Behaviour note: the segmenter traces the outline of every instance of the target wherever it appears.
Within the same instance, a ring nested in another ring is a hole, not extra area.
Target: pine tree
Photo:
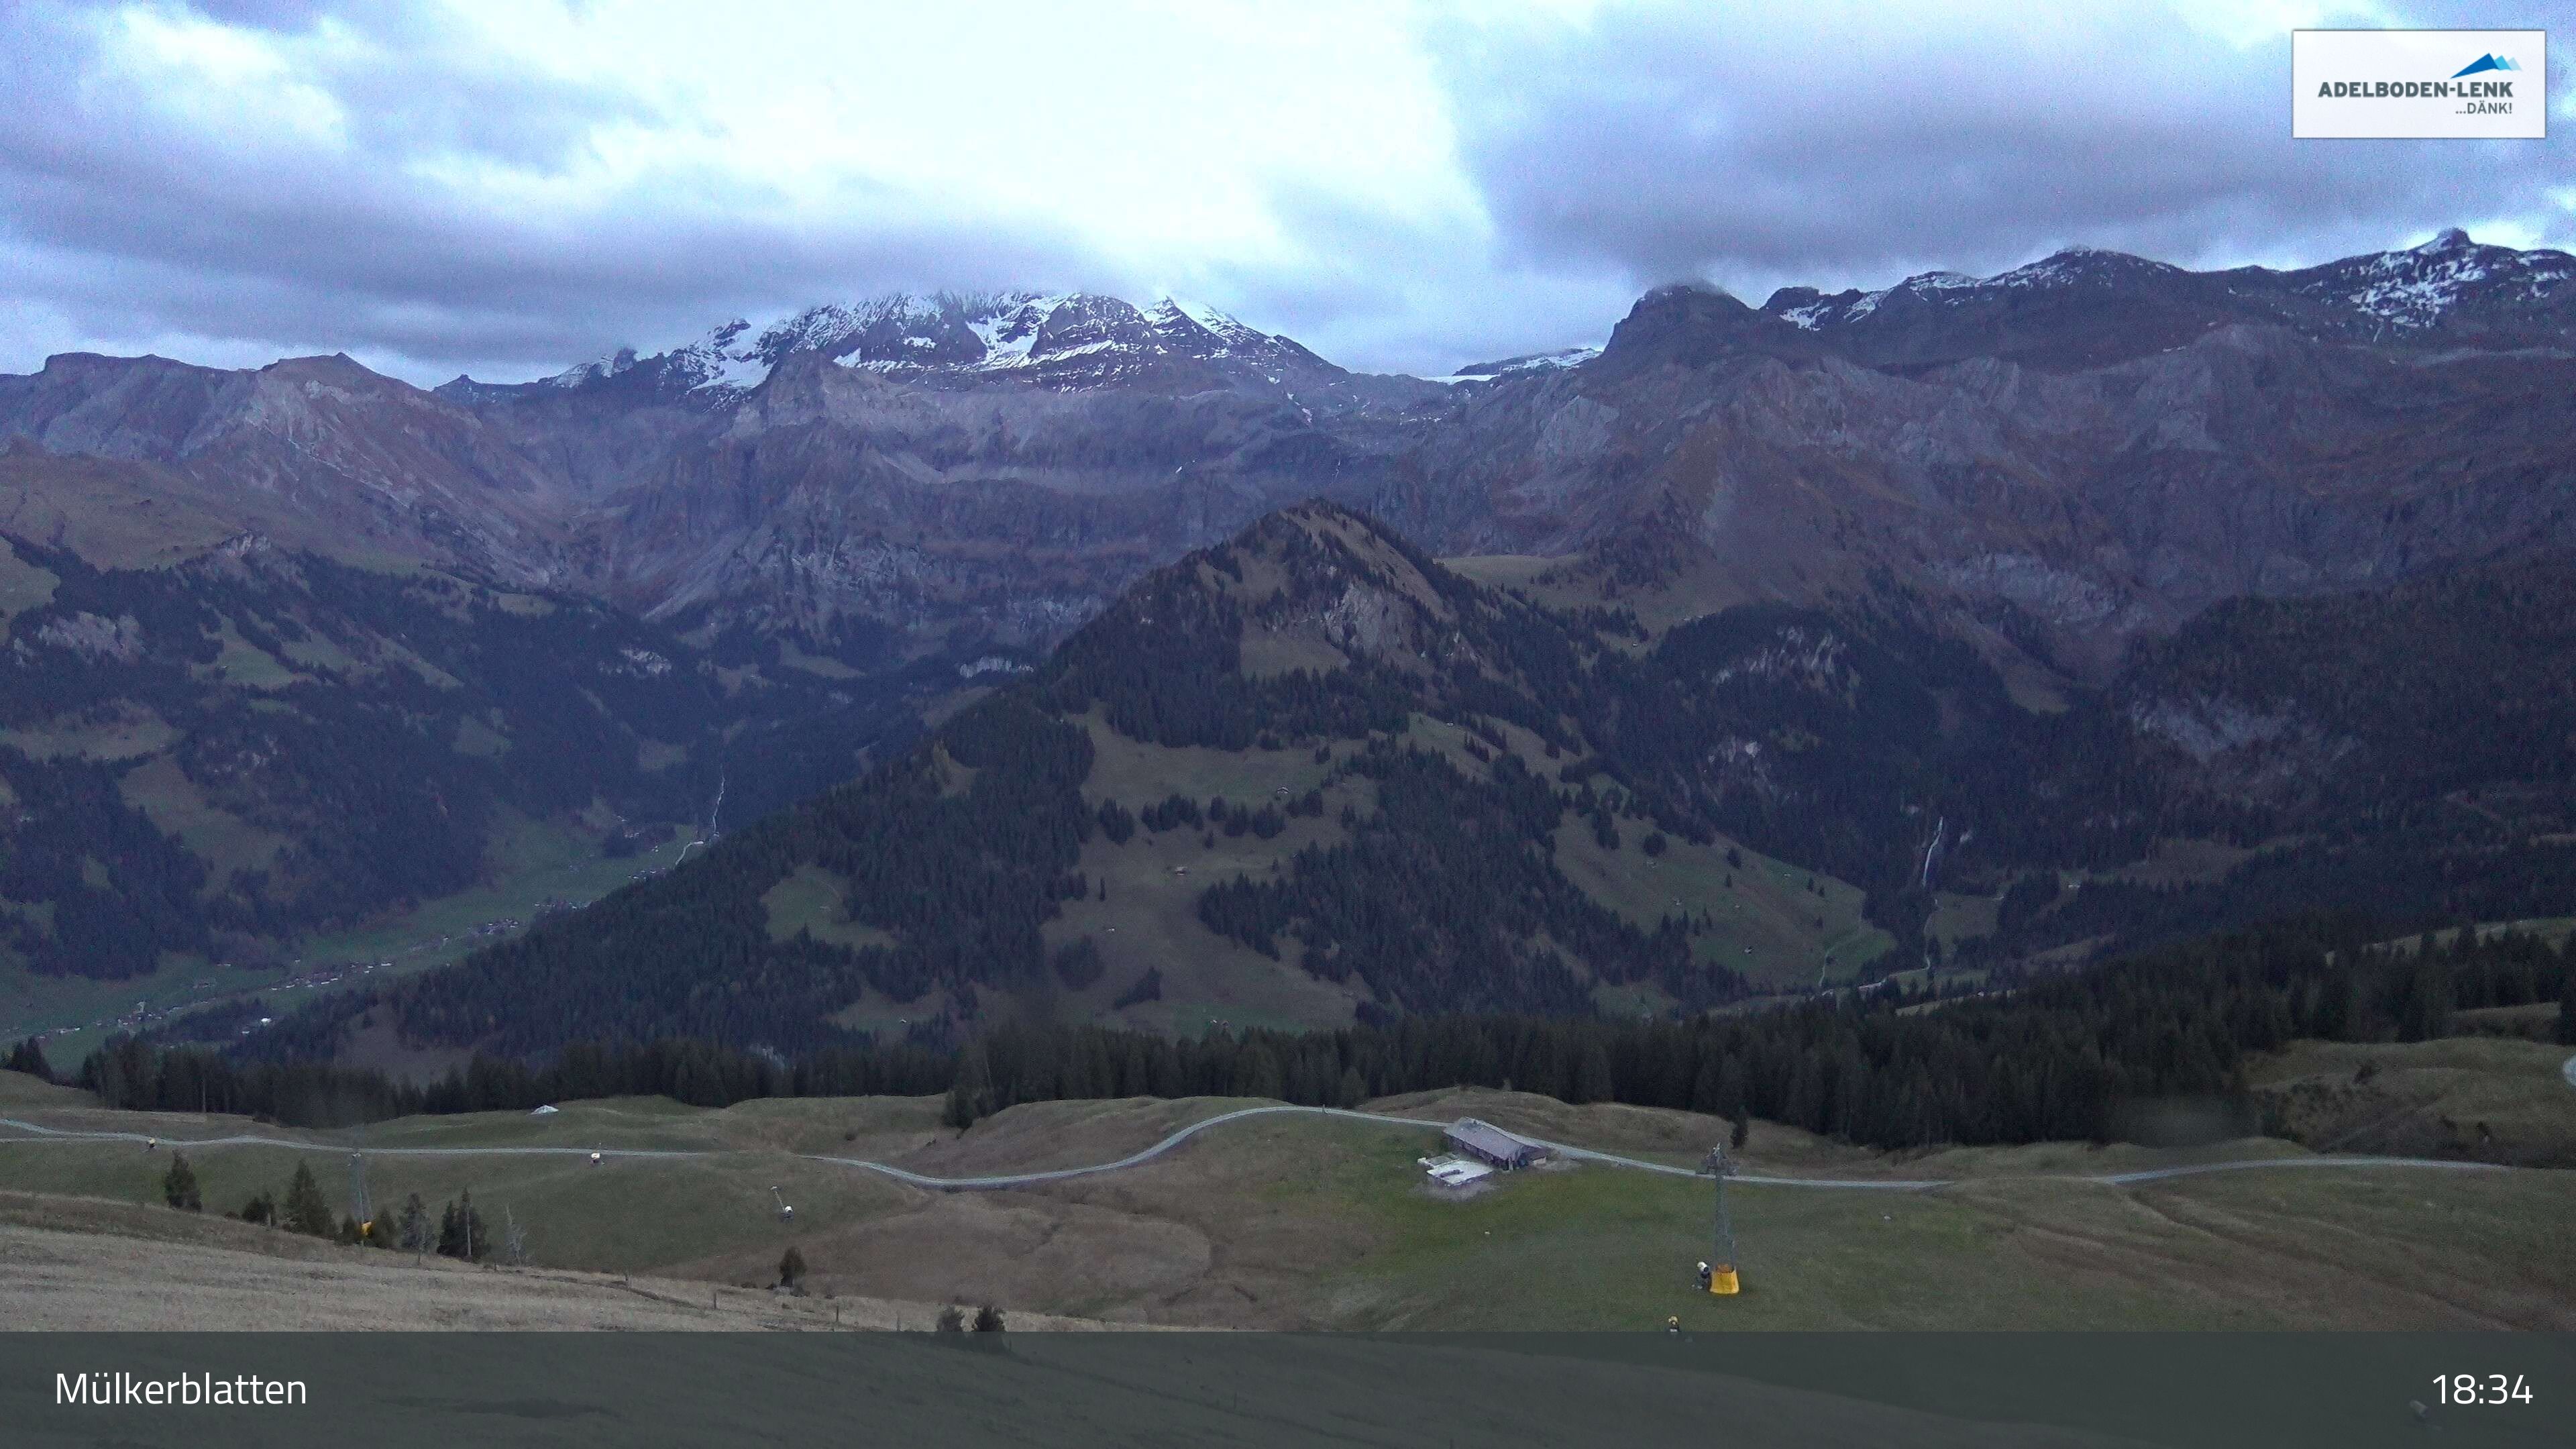
[[[978,1308],[972,1323],[972,1331],[978,1333],[999,1333],[1005,1331],[1004,1317],[997,1308],[988,1303]]]
[[[183,1154],[174,1153],[163,1181],[165,1200],[171,1208],[191,1212],[202,1212],[202,1201],[197,1178]]]
[[[785,1250],[779,1264],[779,1284],[792,1289],[796,1288],[807,1271],[807,1264],[798,1246],[790,1245]]]
[[[1283,1097],[1285,1090],[1284,1078],[1277,1056],[1265,1045],[1256,1043],[1243,1051],[1237,1058],[1233,1095],[1274,1099]]]
[[[55,1077],[37,1038],[30,1037],[13,1046],[5,1061],[0,1061],[0,1069],[24,1073],[48,1082],[54,1081]]]
[[[2404,1009],[2401,1013],[2399,1037],[2401,1041],[2414,1042],[2435,1039],[2447,1033],[2452,1008],[2453,990],[2449,968],[2434,955],[2428,933],[2422,957],[2408,984]]]
[[[439,1245],[439,1228],[431,1223],[424,1202],[418,1193],[414,1192],[408,1196],[397,1220],[395,1243],[401,1250],[425,1255]]]
[[[1733,1121],[1729,1136],[1730,1148],[1740,1151],[1747,1143],[1749,1136],[1749,1116],[1738,1115]]]
[[[283,1203],[283,1226],[296,1233],[323,1238],[334,1237],[337,1224],[308,1164],[299,1162]]]
[[[1607,1050],[1599,1036],[1592,1036],[1586,1043],[1578,1060],[1572,1090],[1567,1100],[1577,1105],[1611,1100],[1613,1093],[1612,1073]]]
[[[436,1249],[441,1255],[478,1262],[490,1257],[494,1244],[468,1192],[462,1194],[459,1201],[449,1204],[442,1215]]]
[[[2560,997],[2556,1034],[2558,1044],[2576,1046],[2576,961],[2571,961],[2564,970],[2564,983]],[[2576,958],[2576,936],[2571,936],[2568,955]]]
[[[962,1053],[956,1079],[949,1092],[943,1115],[946,1124],[963,1132],[991,1110],[991,1075],[989,1059],[983,1042],[979,1039],[969,1042]]]
[[[2338,1041],[2347,1039],[2352,1027],[2353,986],[2348,971],[2339,969],[2325,975],[2317,985],[2314,1008],[2307,1033],[2321,1040]]]

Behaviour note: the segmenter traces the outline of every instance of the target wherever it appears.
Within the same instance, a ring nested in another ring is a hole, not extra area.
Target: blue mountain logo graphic
[[[2490,53],[2486,54],[2454,74],[2453,79],[2491,71],[2514,72],[2523,68],[2510,58],[2499,57]]]

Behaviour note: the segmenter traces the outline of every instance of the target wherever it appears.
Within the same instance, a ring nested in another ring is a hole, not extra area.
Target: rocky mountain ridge
[[[666,393],[703,394],[716,406],[748,395],[789,356],[812,353],[841,365],[940,386],[967,387],[998,379],[1059,388],[1181,381],[1236,386],[1292,398],[1302,389],[1323,406],[1354,406],[1350,375],[1287,337],[1257,331],[1222,311],[1165,297],[1143,308],[1099,293],[1015,291],[992,293],[896,293],[855,304],[824,304],[762,322],[736,318],[671,351],[647,357],[628,347],[524,387],[585,388],[632,376]],[[511,396],[511,389],[461,377],[440,389],[479,400]],[[1429,393],[1386,378],[1381,391],[1419,398]]]
[[[1146,569],[1296,499],[1320,494],[1365,508],[1440,554],[1665,554],[1710,606],[1753,597],[1813,602],[1897,582],[1937,594],[2050,669],[2084,671],[2223,598],[2378,587],[2426,570],[2567,541],[2571,480],[2561,447],[2576,368],[2576,263],[2563,253],[2482,246],[2453,230],[2424,245],[2298,269],[2206,272],[2079,248],[1983,280],[1932,272],[1871,293],[1783,289],[1758,308],[1701,285],[1644,296],[1603,346],[1477,364],[1441,381],[1349,374],[1288,339],[1168,298],[1147,308],[1084,293],[895,296],[722,326],[654,357],[622,351],[535,383],[454,382],[428,394],[331,358],[232,374],[153,359],[56,358],[34,377],[0,379],[0,432],[59,455],[145,462],[384,553],[597,596],[660,618],[789,632],[819,647],[1042,649]]]
[[[1760,310],[1832,342],[1847,355],[1879,365],[1918,365],[1979,350],[1998,357],[2028,350],[2053,359],[2101,359],[2187,342],[2192,326],[2276,325],[2312,338],[2416,346],[2567,346],[2576,336],[2576,258],[2560,251],[2481,245],[2455,227],[2416,247],[2361,255],[2285,272],[2256,266],[2201,273],[2126,254],[2079,246],[1984,279],[1944,271],[1919,274],[1888,288],[1824,295],[1811,288],[1783,288]],[[2110,309],[2124,309],[2127,328],[2074,349],[2067,338],[2029,335],[2031,321]]]

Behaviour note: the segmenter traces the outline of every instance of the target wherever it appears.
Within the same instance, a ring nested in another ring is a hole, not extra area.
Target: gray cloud
[[[2286,37],[2241,51],[2150,10],[1961,20],[1915,7],[1803,11],[1784,21],[1749,21],[1708,8],[1606,8],[1583,24],[1464,11],[1424,21],[1417,36],[1456,139],[1455,198],[1406,207],[1362,154],[1294,179],[1246,177],[1261,226],[1216,225],[1225,242],[1101,232],[1120,201],[1037,185],[1003,203],[924,179],[925,169],[852,164],[842,135],[834,166],[793,193],[716,161],[707,103],[597,68],[494,53],[433,5],[207,1],[146,15],[214,18],[294,54],[293,82],[247,117],[210,115],[116,65],[100,38],[120,12],[21,0],[0,14],[0,369],[70,345],[234,362],[340,349],[410,378],[535,376],[624,343],[664,347],[727,317],[902,288],[1041,286],[1185,290],[1357,367],[1441,372],[1466,360],[1602,338],[1640,288],[1682,276],[1710,277],[1756,299],[1780,283],[1876,285],[1930,267],[1990,272],[2078,240],[2200,265],[2305,262],[2399,243],[2443,225],[2505,222],[2562,245],[2571,240],[2569,143],[2290,143]],[[991,57],[902,56],[960,71],[959,105],[988,104],[965,80],[1009,67]],[[1268,85],[1332,85],[1331,75],[1246,77],[1247,105]],[[2551,77],[2565,115],[2576,88],[2564,50]],[[613,167],[602,158],[616,136],[651,138]],[[964,175],[990,160],[967,146],[949,159]],[[2499,23],[2427,13],[2426,23]]]
[[[2194,32],[2172,14],[2137,5],[2070,18],[2041,7],[1976,24],[1942,8],[1777,10],[1765,21],[1711,7],[1610,10],[1583,24],[1458,28],[1440,49],[1459,108],[1463,150],[1512,254],[1539,266],[1611,265],[1637,283],[1704,275],[1759,297],[1774,283],[1880,284],[1920,268],[1989,272],[2079,240],[2189,264],[2322,260],[2456,223],[2509,219],[2564,243],[2572,230],[2567,206],[2544,192],[2572,181],[2568,142],[2295,142],[2289,138],[2288,34],[2244,50]],[[2552,66],[2555,92],[2576,94],[2564,51]]]
[[[594,127],[671,121],[644,99],[600,87],[572,86],[459,53],[432,18],[393,10],[365,11],[394,63],[326,69],[320,77],[349,123],[340,147],[264,145],[174,121],[100,83],[96,56],[69,14],[28,8],[0,21],[0,90],[14,97],[0,126],[0,286],[105,338],[185,337],[372,353],[423,376],[466,367],[508,377],[546,370],[618,342],[684,336],[730,314],[904,286],[997,286],[1032,277],[1096,280],[1106,271],[1071,234],[1030,217],[961,214],[953,204],[897,188],[850,183],[820,206],[728,173],[674,163],[589,200],[515,213],[496,209],[429,178],[431,164],[506,169],[541,181],[578,170]]]

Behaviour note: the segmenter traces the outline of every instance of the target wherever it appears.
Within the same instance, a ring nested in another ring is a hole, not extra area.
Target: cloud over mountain
[[[2456,224],[2521,245],[2571,241],[2566,143],[2294,143],[2285,138],[2286,29],[2332,16],[2184,7],[2057,17],[2020,8],[1809,7],[1791,22],[1681,7],[1617,5],[1498,14],[1449,6],[1085,11],[1007,4],[869,15],[677,5],[510,7],[505,18],[429,4],[24,2],[0,18],[0,370],[28,370],[54,350],[158,351],[213,364],[340,349],[413,380],[541,375],[621,346],[673,347],[718,313],[758,314],[890,290],[1041,288],[1202,297],[1359,369],[1422,371],[1600,339],[1640,285],[1691,275],[1759,297],[1777,283],[1881,286],[1928,267],[1996,271],[2081,240],[2211,265],[2352,253]],[[2361,23],[2441,23],[2413,10]]]

